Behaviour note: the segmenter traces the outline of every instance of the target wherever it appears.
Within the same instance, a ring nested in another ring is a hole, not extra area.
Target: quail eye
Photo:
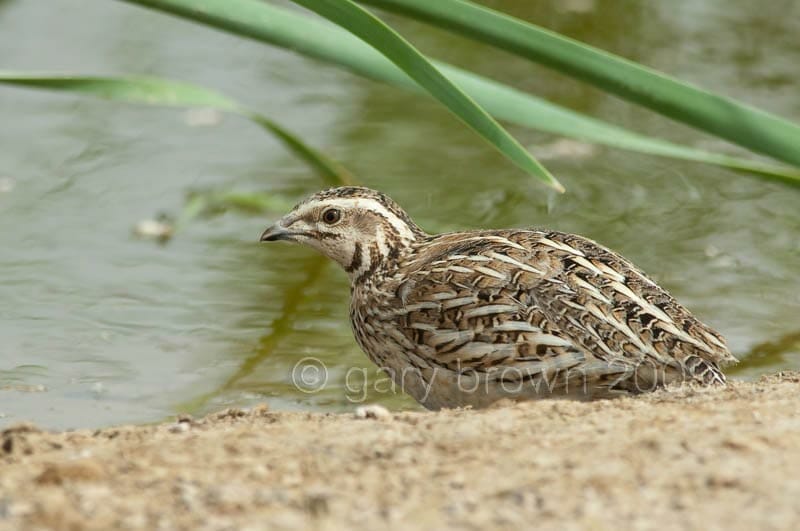
[[[332,225],[338,222],[341,218],[341,213],[339,209],[331,208],[324,211],[322,215],[322,220],[327,224]]]

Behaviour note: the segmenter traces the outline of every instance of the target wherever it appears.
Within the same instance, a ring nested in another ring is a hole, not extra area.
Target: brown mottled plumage
[[[309,245],[341,264],[351,279],[351,322],[358,343],[371,360],[387,371],[398,385],[426,407],[486,406],[502,398],[523,399],[549,397],[588,399],[646,392],[671,382],[688,381],[703,384],[725,384],[720,365],[735,361],[719,334],[702,323],[626,259],[586,238],[548,230],[492,230],[429,235],[420,229],[396,203],[382,193],[359,187],[345,187],[322,191],[304,201],[262,235],[262,241],[289,240]]]

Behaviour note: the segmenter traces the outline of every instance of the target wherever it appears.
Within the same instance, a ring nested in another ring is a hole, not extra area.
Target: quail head
[[[338,263],[349,276],[351,287],[350,319],[356,340],[370,359],[389,374],[398,386],[429,409],[464,406],[483,407],[501,399],[568,398],[582,399],[605,398],[650,391],[672,382],[693,382],[703,385],[725,384],[721,366],[735,361],[722,336],[704,324],[625,258],[589,239],[576,235],[541,229],[482,230],[431,235],[421,230],[393,200],[381,193],[364,187],[340,187],[313,194],[262,234],[261,241],[285,240],[308,245]]]

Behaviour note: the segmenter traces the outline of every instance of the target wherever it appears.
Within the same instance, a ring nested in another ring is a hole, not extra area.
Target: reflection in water
[[[774,340],[758,344],[752,347],[747,354],[741,356],[741,362],[727,371],[732,374],[738,376],[756,375],[764,372],[763,369],[770,369],[796,366],[792,359],[800,358],[800,330]]]
[[[209,400],[237,388],[242,381],[252,376],[256,369],[270,356],[274,354],[276,346],[292,332],[294,321],[301,317],[298,312],[311,286],[318,282],[326,264],[324,257],[316,255],[302,262],[302,279],[298,282],[283,287],[282,292],[283,304],[277,317],[273,319],[269,327],[270,332],[260,338],[257,348],[253,354],[241,361],[238,369],[221,385],[211,392],[183,403],[176,410],[196,411],[203,408]]]

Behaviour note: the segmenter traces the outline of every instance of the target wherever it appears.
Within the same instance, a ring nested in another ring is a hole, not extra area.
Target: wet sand
[[[230,410],[199,419],[184,418],[157,426],[125,426],[100,430],[51,433],[23,424],[0,432],[0,529],[340,529],[344,528],[575,529],[666,529],[791,529],[800,526],[800,373],[783,373],[752,383],[733,382],[724,390],[677,388],[639,397],[589,403],[550,401],[500,405],[483,411],[409,412],[358,418],[353,414],[311,414],[272,412],[265,406],[246,411]]]

